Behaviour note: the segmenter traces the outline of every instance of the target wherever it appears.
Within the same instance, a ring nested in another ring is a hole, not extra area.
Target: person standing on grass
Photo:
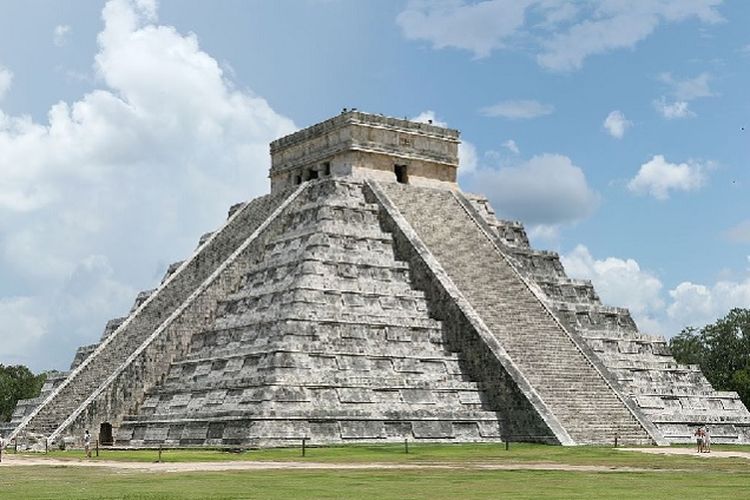
[[[698,427],[694,433],[695,438],[696,436],[697,452],[702,454],[703,450],[703,433],[702,428]]]
[[[706,453],[710,453],[711,441],[710,436],[710,432],[708,427],[705,427],[704,432],[703,440],[704,442],[703,447],[704,445],[704,452]]]
[[[84,441],[84,445],[86,456],[86,458],[91,458],[91,436],[89,431],[88,428],[85,432],[83,440]]]

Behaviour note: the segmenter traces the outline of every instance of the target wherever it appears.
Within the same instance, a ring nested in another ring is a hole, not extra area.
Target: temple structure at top
[[[395,181],[421,186],[439,187],[456,187],[458,160],[459,131],[433,125],[352,110],[343,112],[339,115],[274,141],[270,144],[272,163],[270,173],[272,194],[308,180],[332,176],[337,177],[371,178],[384,181]]]

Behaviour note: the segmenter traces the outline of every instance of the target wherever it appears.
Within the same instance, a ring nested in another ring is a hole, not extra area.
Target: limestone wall
[[[410,176],[423,183],[426,178],[434,182],[455,183],[458,164],[458,131],[404,120],[357,112],[346,112],[341,115],[273,142],[271,146],[272,166],[270,173],[272,192],[315,178],[330,176],[381,176],[381,181],[386,174],[395,180],[394,169],[395,164],[406,166]]]

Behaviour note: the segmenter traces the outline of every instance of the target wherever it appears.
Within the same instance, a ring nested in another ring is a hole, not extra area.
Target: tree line
[[[673,355],[679,363],[699,365],[704,375],[716,390],[736,391],[746,406],[750,408],[750,309],[734,308],[725,317],[699,329],[692,327],[685,328],[676,336],[670,339],[669,344]]]
[[[46,373],[36,375],[30,371],[27,367],[20,365],[6,366],[0,363],[0,422],[6,422],[10,420],[17,403],[19,400],[32,398],[38,396],[46,379]]]

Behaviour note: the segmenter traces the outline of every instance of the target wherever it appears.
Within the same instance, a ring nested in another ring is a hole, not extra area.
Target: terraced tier
[[[459,354],[449,350],[441,323],[430,316],[425,294],[412,286],[408,265],[395,259],[392,236],[380,229],[377,205],[365,202],[361,183],[327,180],[313,183],[309,193],[283,216],[283,230],[267,240],[262,257],[248,267],[237,290],[219,301],[212,325],[192,337],[188,354],[173,363],[164,381],[148,393],[137,413],[127,418],[118,432],[118,443],[133,445],[228,445],[247,446],[284,445],[306,437],[315,443],[417,439],[436,441],[496,441],[502,438],[498,410],[466,372]]]
[[[697,366],[679,365],[672,356],[664,338],[641,333],[627,309],[601,305],[597,294],[589,282],[568,279],[556,254],[535,251],[531,249],[522,226],[518,223],[497,220],[486,198],[471,195],[470,200],[477,214],[484,219],[496,237],[496,242],[508,256],[518,270],[543,296],[545,302],[561,323],[584,339],[603,365],[620,384],[626,394],[671,442],[692,442],[694,429],[699,426],[710,425],[715,442],[738,443],[750,442],[750,414],[736,393],[715,391]]]
[[[652,438],[613,386],[607,382],[570,336],[548,311],[506,259],[492,240],[480,227],[451,191],[382,184],[382,188],[494,335],[574,441],[581,444],[610,442],[616,434],[625,442],[651,442]],[[525,255],[541,255],[545,262],[551,259],[545,254],[524,251]]]

